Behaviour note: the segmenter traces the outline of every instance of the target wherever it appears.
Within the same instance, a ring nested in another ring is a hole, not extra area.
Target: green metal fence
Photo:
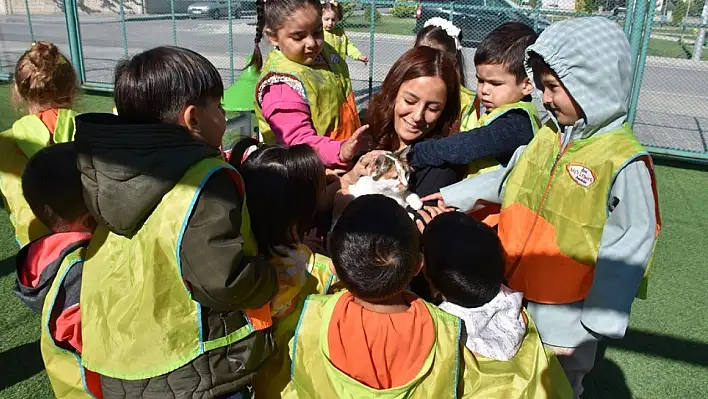
[[[368,65],[353,59],[349,60],[351,75],[359,106],[364,107],[398,57],[413,44],[416,32],[428,18],[436,16],[450,20],[462,30],[468,87],[475,88],[473,56],[477,43],[492,29],[510,20],[522,21],[540,31],[555,21],[589,15],[603,15],[623,26],[631,44],[632,61],[635,65],[629,115],[639,138],[657,154],[707,161],[708,155],[704,133],[708,126],[708,49],[704,49],[705,30],[708,25],[708,11],[703,0],[568,0],[488,0],[420,1],[343,0],[345,18],[341,23],[356,46],[371,58]],[[85,87],[100,90],[111,90],[115,61],[155,46],[169,44],[190,48],[203,54],[216,65],[227,85],[236,81],[252,50],[255,27],[255,1],[207,0],[197,7],[190,7],[196,0],[5,0],[0,3],[0,78],[8,79],[17,59],[33,40],[48,40],[54,42],[71,58]],[[263,42],[263,52],[268,51],[270,46]]]

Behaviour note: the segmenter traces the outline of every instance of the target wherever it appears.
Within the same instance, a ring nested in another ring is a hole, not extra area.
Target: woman
[[[444,52],[430,47],[422,46],[407,51],[392,67],[384,81],[380,92],[372,99],[368,117],[373,143],[372,150],[399,151],[410,145],[427,139],[444,137],[450,134],[459,114],[460,106],[460,86],[455,59]],[[458,181],[461,174],[460,167],[443,166],[441,167],[429,167],[413,171],[409,180],[409,189],[422,197],[433,193],[448,184]],[[358,178],[355,174],[362,173],[360,168],[355,168],[352,173],[354,179]],[[371,158],[373,154],[363,157],[363,163],[367,163]]]

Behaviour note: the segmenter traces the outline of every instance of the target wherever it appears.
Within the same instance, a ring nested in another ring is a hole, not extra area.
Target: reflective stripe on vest
[[[644,161],[654,180],[651,158],[638,141],[629,126],[625,125],[620,129],[569,143],[565,149],[561,149],[560,135],[549,127],[542,128],[528,146],[511,172],[506,184],[499,225],[499,235],[507,254],[506,277],[512,289],[523,292],[525,297],[531,301],[550,304],[560,304],[578,301],[585,298],[592,283],[601,237],[608,215],[609,192],[616,176],[628,163],[638,159]]]
[[[190,168],[177,184],[165,195],[135,235],[130,238],[111,233],[104,227],[97,228],[89,246],[87,260],[84,268],[81,301],[84,364],[86,368],[106,376],[130,380],[149,378],[165,374],[186,364],[205,352],[237,342],[257,330],[270,326],[270,311],[268,306],[258,311],[264,319],[259,322],[238,312],[228,317],[244,317],[243,326],[218,339],[206,340],[208,332],[203,331],[201,305],[194,300],[183,279],[180,253],[183,235],[197,200],[204,186],[213,173],[222,170],[228,171],[242,194],[243,188],[240,177],[232,167],[217,157],[202,160]],[[251,231],[245,196],[243,196],[240,232],[244,240],[243,249],[244,255],[253,256],[258,252]]]
[[[336,276],[332,273],[330,268],[331,260],[326,256],[319,254],[315,254],[310,257],[308,266],[309,274],[306,282],[297,298],[297,302],[293,310],[281,319],[274,321],[274,335],[276,346],[281,349],[272,356],[264,366],[259,370],[253,383],[254,395],[259,398],[281,398],[283,391],[290,380],[291,361],[290,354],[287,350],[288,344],[294,335],[299,320],[301,316],[305,301],[308,295],[317,294],[334,294],[342,289]]]
[[[459,319],[438,309],[434,306],[426,303],[436,329],[436,341],[421,370],[415,378],[406,385],[383,390],[379,390],[368,387],[345,374],[329,362],[328,329],[335,306],[343,292],[333,295],[311,295],[307,299],[290,348],[293,361],[291,371],[292,383],[287,386],[284,396],[332,398],[338,397],[357,398],[456,398],[458,385],[462,376],[458,374],[462,365],[460,335],[461,323]]]
[[[274,133],[262,114],[261,103],[265,88],[273,84],[281,83],[286,84],[298,93],[308,103],[314,128],[319,136],[328,136],[336,140],[343,140],[349,138],[361,125],[357,111],[355,97],[352,91],[347,64],[345,60],[338,55],[331,46],[325,45],[320,55],[327,60],[328,66],[315,67],[303,65],[290,61],[279,51],[275,50],[269,54],[256,87],[256,113],[259,123],[259,129],[265,142],[269,144],[276,144],[276,139]]]
[[[11,222],[15,229],[16,240],[21,247],[36,239],[49,233],[49,229],[36,219],[24,197],[22,189],[21,179],[29,157],[50,144],[52,135],[42,121],[35,115],[27,115],[14,123],[12,128],[0,134],[0,188],[5,206],[9,213]],[[74,135],[74,118],[77,114],[72,110],[59,109],[56,127],[53,137],[56,143],[73,141]]]
[[[47,294],[43,305],[40,344],[43,361],[55,395],[59,399],[73,399],[94,398],[89,389],[79,354],[58,346],[51,334],[50,321],[59,290],[66,276],[71,268],[83,261],[84,248],[78,248],[64,258],[57,272],[57,276],[52,283]]]
[[[540,117],[536,108],[532,102],[524,101],[503,105],[494,109],[488,113],[482,114],[480,117],[481,107],[479,97],[475,97],[470,109],[464,119],[461,128],[461,132],[475,133],[473,129],[488,125],[496,119],[508,112],[512,110],[521,110],[526,112],[531,122],[532,128],[534,134],[540,129],[541,123]],[[493,158],[484,158],[470,163],[468,167],[468,177],[476,176],[499,168],[500,166],[497,160]]]

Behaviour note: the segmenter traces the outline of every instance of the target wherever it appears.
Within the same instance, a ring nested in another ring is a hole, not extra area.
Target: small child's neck
[[[354,301],[366,309],[373,312],[386,314],[406,312],[410,307],[410,303],[404,298],[404,292],[402,292],[383,300],[372,302],[367,301],[358,297],[354,297]]]

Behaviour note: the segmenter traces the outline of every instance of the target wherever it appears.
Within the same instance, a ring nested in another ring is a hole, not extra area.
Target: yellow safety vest
[[[474,104],[475,94],[474,92],[461,85],[460,88],[460,114],[459,119],[460,127],[460,131],[466,131],[471,129],[462,129],[463,126],[467,126],[469,124],[468,120],[470,117],[470,113],[475,112],[474,108]]]
[[[330,45],[324,45],[321,55],[323,61],[327,61],[327,65],[308,66],[289,61],[279,50],[274,50],[269,54],[256,87],[256,99],[255,103],[256,113],[259,123],[259,130],[265,143],[275,144],[276,140],[272,129],[262,114],[261,103],[264,90],[267,86],[278,83],[286,84],[295,90],[309,105],[311,116],[315,131],[321,136],[328,136],[336,140],[343,140],[349,138],[361,125],[357,111],[355,98],[352,89],[346,62]]]
[[[276,345],[280,350],[273,356],[263,368],[259,369],[253,384],[255,396],[259,398],[281,398],[283,391],[290,380],[291,359],[290,354],[286,349],[296,330],[307,296],[311,294],[333,294],[343,289],[336,276],[332,274],[330,266],[331,260],[326,256],[319,254],[313,254],[309,260],[311,270],[305,285],[302,289],[297,302],[293,311],[281,319],[274,322],[275,329],[274,334]]]
[[[294,337],[290,343],[290,352],[293,360],[291,372],[291,381],[286,388],[283,397],[318,398],[437,398],[456,398],[461,380],[462,350],[459,339],[461,326],[459,319],[438,309],[434,306],[426,303],[433,320],[436,332],[436,340],[432,349],[418,375],[406,385],[383,390],[379,390],[368,387],[353,379],[336,368],[329,360],[328,329],[335,306],[343,292],[328,296],[312,295],[307,298]]]
[[[65,349],[57,345],[50,332],[50,321],[55,302],[63,282],[70,269],[83,261],[85,248],[78,248],[64,258],[50,287],[43,305],[40,343],[41,351],[46,370],[55,396],[60,399],[75,399],[94,398],[88,387],[83,368],[80,354]]]
[[[578,301],[585,298],[592,284],[601,236],[607,220],[609,194],[616,175],[629,163],[638,159],[644,161],[651,174],[656,204],[657,223],[660,224],[652,159],[635,137],[629,125],[625,124],[621,129],[570,142],[565,148],[561,148],[561,136],[553,129],[547,126],[540,130],[524,152],[508,177],[499,223],[499,235],[508,256],[506,274],[510,288],[522,292],[531,301],[550,304],[560,304]]]
[[[270,326],[270,310],[266,306],[267,316],[262,321],[251,319],[238,311],[234,317],[245,317],[243,327],[226,333],[223,337],[207,341],[202,322],[202,307],[193,298],[182,277],[180,251],[182,238],[195,204],[204,185],[213,173],[222,170],[229,171],[239,191],[243,194],[243,187],[238,172],[219,158],[206,158],[192,166],[175,186],[166,194],[135,235],[129,238],[109,232],[104,226],[96,229],[90,244],[84,269],[81,302],[84,365],[88,369],[109,377],[130,380],[150,378],[162,375],[181,367],[207,351],[226,346],[243,339],[257,330]],[[240,231],[244,240],[243,253],[251,257],[257,254],[257,247],[251,232],[250,223],[244,195]]]
[[[540,117],[536,108],[531,102],[523,101],[503,105],[494,109],[488,113],[481,114],[481,107],[479,99],[475,97],[472,104],[463,116],[461,123],[461,132],[468,132],[474,135],[474,129],[487,125],[504,114],[512,110],[522,110],[527,113],[532,125],[533,133],[537,132],[541,125]],[[500,166],[496,159],[492,158],[486,158],[470,162],[468,169],[468,177],[473,177],[499,168]]]
[[[343,29],[339,27],[334,27],[331,31],[323,30],[324,38],[325,43],[326,43],[333,47],[336,52],[344,59],[348,56],[357,60],[362,55],[360,51],[350,42]]]
[[[23,195],[21,178],[29,158],[37,152],[50,144],[73,141],[74,137],[74,119],[76,115],[74,111],[66,109],[59,109],[56,127],[53,135],[42,121],[35,115],[24,116],[13,124],[12,128],[0,134],[0,188],[6,208],[10,215],[10,219],[15,229],[16,240],[21,247],[36,239],[49,233],[49,229],[36,219]]]
[[[518,397],[541,398],[573,398],[573,391],[561,366],[553,351],[546,349],[541,340],[535,324],[527,312],[522,310],[527,322],[527,332],[518,351],[515,356],[507,361],[499,361],[476,355],[480,372],[490,378],[490,384],[485,389],[485,394],[478,393],[479,397],[492,398],[511,398]]]

